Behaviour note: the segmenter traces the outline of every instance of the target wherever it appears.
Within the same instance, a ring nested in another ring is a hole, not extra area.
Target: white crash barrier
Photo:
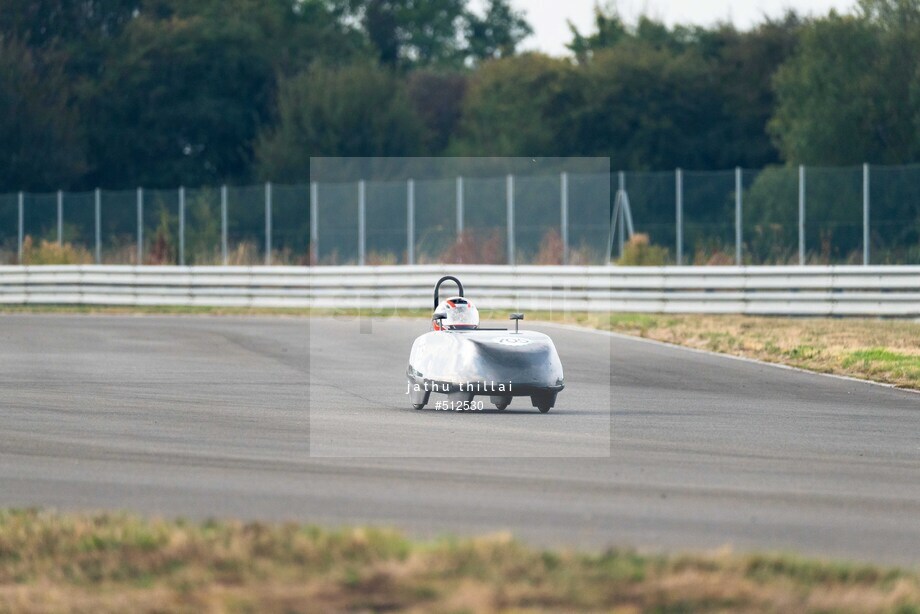
[[[475,297],[480,308],[552,311],[614,311],[670,313],[736,313],[778,315],[920,316],[920,266],[866,266],[678,267],[435,265],[402,266],[270,267],[76,266],[0,266],[0,303],[13,304],[308,307],[328,309],[430,309],[432,281],[446,274],[461,276],[471,297]]]

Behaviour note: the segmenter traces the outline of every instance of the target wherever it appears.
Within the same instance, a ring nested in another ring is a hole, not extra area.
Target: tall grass
[[[87,249],[67,243],[59,243],[41,239],[36,246],[31,236],[26,236],[23,241],[22,256],[22,264],[31,265],[56,265],[79,264],[88,264],[93,262],[93,256]]]
[[[913,573],[864,565],[817,561],[782,555],[734,555],[728,551],[670,556],[645,556],[632,551],[612,549],[594,553],[532,549],[503,534],[469,539],[444,538],[431,542],[416,542],[388,529],[362,528],[329,529],[293,524],[145,520],[122,514],[76,515],[31,511],[0,511],[0,611],[110,612],[237,611],[305,612],[343,611],[538,612],[577,611],[672,612],[736,611],[755,612],[917,612],[920,605],[920,579]]]

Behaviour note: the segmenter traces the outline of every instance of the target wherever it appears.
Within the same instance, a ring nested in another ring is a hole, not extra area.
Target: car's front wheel
[[[499,411],[505,410],[510,404],[511,400],[511,396],[491,396],[490,399],[491,401]]]

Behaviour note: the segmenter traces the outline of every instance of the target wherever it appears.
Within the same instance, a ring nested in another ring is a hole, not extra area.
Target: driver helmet
[[[440,321],[434,320],[434,330],[465,330],[478,328],[480,323],[480,319],[478,310],[473,304],[463,297],[453,297],[438,305],[434,313],[437,314],[442,313],[446,315],[445,319]]]

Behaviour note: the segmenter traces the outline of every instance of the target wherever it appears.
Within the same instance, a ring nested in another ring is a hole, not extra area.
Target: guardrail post
[[[58,189],[57,194],[57,242],[60,247],[63,242],[63,191]]]
[[[271,238],[272,232],[272,186],[271,182],[266,182],[265,187],[265,265],[270,267],[272,260],[272,242]]]
[[[319,247],[318,224],[318,182],[311,182],[310,189],[310,230],[311,256],[310,265],[319,265]]]
[[[742,209],[743,205],[742,198],[742,171],[740,167],[736,167],[735,172],[735,254],[736,266],[742,266]]]
[[[413,179],[407,180],[407,264],[411,265],[415,264],[415,243],[414,239],[415,229],[415,184]]]
[[[868,267],[870,260],[870,168],[868,163],[863,165],[863,265]]]
[[[95,260],[96,264],[101,264],[101,192],[100,188],[96,188],[94,194],[94,207],[95,229]]]
[[[512,174],[508,174],[506,182],[507,223],[507,238],[508,264],[514,266],[515,264],[514,221],[514,178]]]
[[[568,245],[569,236],[568,221],[568,173],[562,171],[560,181],[560,196],[562,247],[562,265],[568,264],[568,254],[569,250]]]
[[[676,211],[676,264],[679,266],[683,265],[683,194],[682,169],[678,168],[675,173]]]
[[[221,209],[221,260],[223,266],[227,266],[228,262],[228,189],[226,184],[221,186],[221,199],[220,203]]]
[[[138,186],[136,195],[137,215],[137,265],[143,265],[143,188]]]
[[[21,190],[18,194],[18,260],[19,264],[23,264],[24,225],[24,194]]]
[[[185,188],[180,186],[179,191],[179,266],[185,266]]]
[[[798,186],[799,190],[798,197],[798,238],[799,266],[805,265],[805,184],[806,178],[804,165],[799,165],[799,171]]]
[[[463,232],[464,228],[464,185],[462,176],[458,176],[456,180],[456,228],[457,238],[459,239]]]
[[[360,180],[358,184],[358,255],[359,265],[365,265],[366,259],[366,185],[364,180]]]

